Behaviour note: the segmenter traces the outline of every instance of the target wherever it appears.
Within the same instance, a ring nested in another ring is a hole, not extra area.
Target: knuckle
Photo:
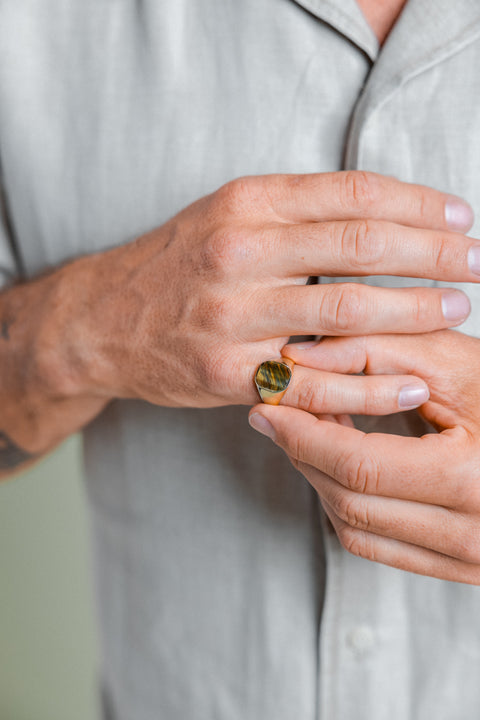
[[[480,564],[480,527],[470,527],[466,533],[465,528],[461,528],[457,538],[454,544],[452,555],[467,562],[475,564]]]
[[[385,243],[384,234],[380,234],[375,223],[369,220],[350,220],[345,222],[341,239],[341,250],[343,258],[347,258],[354,266],[362,269],[366,266],[369,267],[380,262],[385,257]]]
[[[368,537],[363,531],[353,528],[348,525],[344,525],[339,529],[338,534],[339,540],[343,548],[349,553],[355,556],[371,560],[375,560],[375,556],[372,543],[368,541]]]
[[[432,265],[437,271],[441,271],[443,269],[448,269],[451,265],[451,256],[449,243],[445,237],[440,237],[435,244],[433,251]]]
[[[421,326],[425,324],[425,320],[431,315],[431,303],[432,295],[425,293],[423,289],[420,290],[415,290],[410,298],[409,309],[409,313],[411,321],[414,326]]]
[[[368,517],[365,505],[362,501],[362,498],[348,492],[344,491],[337,496],[334,506],[335,511],[340,518],[352,528],[367,530],[369,525]]]
[[[341,545],[347,552],[351,552],[352,544],[354,547],[358,545],[358,539],[357,534],[354,529],[346,524],[337,529],[337,534]]]
[[[325,404],[325,388],[319,384],[305,378],[297,389],[296,394],[296,404],[301,409],[311,413],[320,412]]]
[[[422,188],[418,188],[417,200],[418,204],[418,213],[419,217],[424,224],[428,226],[431,221],[429,210],[429,204],[428,200],[427,191]]]
[[[379,485],[379,468],[375,459],[369,455],[353,456],[350,457],[345,470],[345,477],[347,486],[354,492],[362,494],[377,494]]]
[[[386,403],[390,408],[390,402],[389,404],[390,397],[387,393],[386,388],[373,382],[368,387],[368,391],[363,402],[365,414],[370,415],[385,411]]]
[[[340,191],[339,195],[342,204],[347,208],[356,208],[364,210],[370,209],[375,203],[378,196],[378,178],[374,173],[357,170],[352,170],[341,173]]]
[[[362,318],[362,293],[361,286],[351,283],[345,284],[332,284],[326,290],[320,304],[320,309],[321,325],[328,331],[335,333],[348,333],[357,328],[358,325]]]
[[[223,210],[228,212],[233,215],[244,214],[245,210],[249,207],[252,199],[255,196],[258,189],[258,184],[255,178],[251,176],[245,176],[234,179],[228,182],[216,191],[216,200],[221,206]]]
[[[242,256],[248,253],[248,251],[245,234],[237,229],[231,228],[222,228],[213,232],[205,243],[200,251],[199,265],[198,269],[200,274],[209,276],[218,279],[232,273],[238,265],[238,263]]]

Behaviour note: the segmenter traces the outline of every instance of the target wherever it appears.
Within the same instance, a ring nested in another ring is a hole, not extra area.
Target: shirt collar
[[[480,29],[480,3],[476,0],[409,0],[382,48],[355,0],[292,0],[343,35],[365,53],[376,66],[375,74],[378,78],[395,75],[397,80],[437,61],[460,49],[478,36]]]
[[[355,0],[292,0],[322,21],[329,25],[366,53],[372,62],[376,59],[379,51],[379,44],[376,37]]]
[[[378,55],[369,80],[370,89],[373,93],[381,85],[392,83],[396,86],[400,83],[457,52],[474,40],[480,35],[480,5],[477,0],[434,0],[409,0]]]

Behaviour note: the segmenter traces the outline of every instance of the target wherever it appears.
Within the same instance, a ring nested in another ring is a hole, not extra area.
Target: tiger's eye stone
[[[281,397],[287,388],[290,382],[292,374],[292,369],[287,363],[279,360],[268,360],[261,364],[256,371],[255,382],[262,401],[268,403],[276,404],[280,401]]]

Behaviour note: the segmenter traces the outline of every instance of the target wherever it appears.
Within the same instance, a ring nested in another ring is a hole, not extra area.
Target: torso
[[[467,197],[480,219],[478,180],[480,173],[480,24],[474,2],[463,0],[455,14],[450,3],[412,2],[417,12],[402,16],[403,34],[394,38],[372,73],[375,49],[368,33],[348,36],[356,22],[335,25],[325,2],[263,0],[124,0],[118,3],[93,0],[0,0],[0,139],[2,174],[15,238],[27,277],[81,254],[100,251],[143,234],[225,181],[245,174],[322,172],[358,167],[433,186]],[[102,637],[102,684],[118,718],[224,718],[327,719],[402,720],[407,717],[474,718],[480,705],[480,589],[416,576],[347,555],[328,533],[323,548],[318,499],[275,445],[249,430],[242,406],[204,411],[163,408],[128,400],[116,402],[85,432],[86,484],[92,515]],[[468,286],[473,312],[462,332],[480,333],[480,286]],[[355,628],[372,628],[373,646],[355,645]],[[381,285],[413,284],[409,279],[367,278]],[[391,416],[390,430],[408,433],[398,416]],[[371,418],[370,431],[385,430],[386,418]],[[8,244],[0,240],[0,268]],[[353,7],[345,2],[341,20]],[[180,270],[188,283],[188,264]],[[480,237],[480,221],[471,236]]]

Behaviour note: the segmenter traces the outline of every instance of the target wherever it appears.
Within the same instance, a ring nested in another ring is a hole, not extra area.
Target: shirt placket
[[[353,557],[345,552],[322,513],[322,527],[326,560],[326,580],[319,640],[319,667],[318,720],[347,720],[355,716],[360,720],[403,719],[409,717],[411,692],[411,669],[408,665],[409,654],[407,629],[409,608],[405,577],[403,572]],[[480,9],[476,1],[468,0],[453,4],[446,0],[441,0],[434,5],[426,0],[410,0],[380,53],[365,28],[361,32],[358,13],[347,12],[350,3],[332,3],[319,0],[294,0],[345,36],[367,54],[374,64],[354,110],[346,144],[344,169],[375,170],[373,157],[378,153],[371,121],[379,122],[382,111],[388,123],[388,102],[410,78],[428,70],[477,39],[480,33]],[[348,15],[351,23],[344,24]]]

